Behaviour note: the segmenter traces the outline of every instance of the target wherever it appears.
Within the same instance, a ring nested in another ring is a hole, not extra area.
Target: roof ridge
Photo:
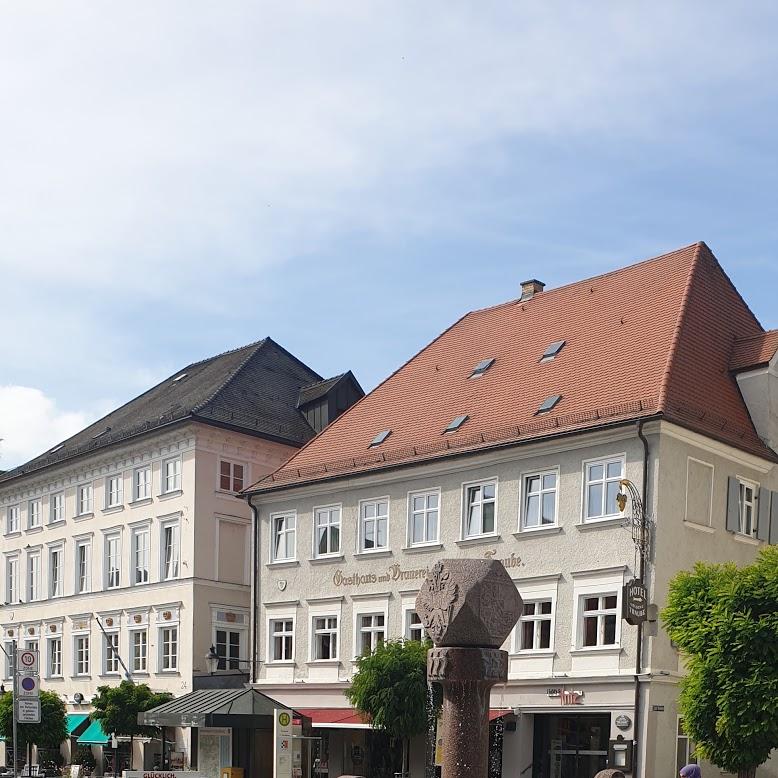
[[[335,381],[340,379],[344,377],[350,371],[346,371],[341,373],[327,378],[323,378],[310,384],[307,384],[301,387],[301,390],[311,388],[329,381]]]
[[[704,241],[698,241],[658,255],[641,260],[637,262],[592,276],[555,287],[541,293],[542,297],[577,286],[582,285],[605,278],[609,276],[639,267],[643,265],[665,259],[670,256],[687,250],[694,247],[697,251],[705,245]],[[514,305],[523,301],[519,297],[493,305],[475,309],[469,312],[476,314],[495,310],[504,307]]]
[[[215,355],[194,362],[187,365],[177,372],[178,373],[189,369],[212,361],[228,355],[233,354],[244,349],[247,349],[261,345],[268,338],[262,338],[262,339],[230,349]]]
[[[748,336],[743,337],[735,338],[734,343],[735,344],[743,343],[748,341],[760,339],[766,336],[778,333],[778,328],[773,328],[775,329],[764,330],[760,333]]]

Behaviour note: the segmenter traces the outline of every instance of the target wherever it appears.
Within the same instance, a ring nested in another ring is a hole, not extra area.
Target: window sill
[[[556,651],[552,649],[541,649],[537,650],[522,650],[509,653],[509,659],[515,659],[552,657],[556,656]]]
[[[150,673],[147,671],[131,671],[130,674],[133,678],[136,677],[149,677]]]
[[[461,546],[466,546],[486,544],[493,544],[501,539],[499,534],[493,533],[495,534],[482,535],[461,539],[455,541],[456,545]]]
[[[738,533],[733,533],[734,540],[737,542],[753,546],[759,546],[762,542],[757,538]]]
[[[177,669],[169,669],[167,670],[159,670],[154,674],[158,676],[169,677],[177,677],[181,675],[180,671]]]
[[[121,677],[121,673],[117,672],[113,672],[115,673],[102,673],[98,675],[99,678],[106,679],[114,679],[120,677]]]
[[[271,568],[280,569],[294,567],[298,567],[300,564],[299,560],[279,560],[266,563],[266,567]]]
[[[379,549],[375,550],[363,550],[354,554],[355,558],[367,558],[374,557],[378,558],[383,557],[389,557],[393,556],[393,551],[390,549]]]
[[[3,536],[7,538],[20,537],[23,533],[19,530],[8,532]]]
[[[707,525],[696,524],[696,523],[684,520],[683,523],[684,526],[694,530],[708,534],[714,534],[716,530],[712,527]]]
[[[337,562],[345,560],[344,554],[333,554],[331,555],[324,555],[316,557],[311,558],[307,559],[310,564],[325,564],[329,562]]]
[[[145,498],[141,498],[131,501],[127,504],[131,507],[137,507],[151,504],[153,501],[153,497],[147,497]]]
[[[102,510],[102,514],[111,514],[120,512],[124,510],[124,505],[118,505],[114,506],[108,506]]]
[[[38,533],[43,531],[43,526],[39,525],[37,525],[33,527],[28,527],[26,531],[28,535],[29,534]]]
[[[62,675],[47,675],[43,677],[47,681],[60,681],[64,680],[64,676]]]
[[[569,653],[572,655],[584,655],[591,654],[589,655],[606,654],[618,654],[622,652],[622,647],[619,645],[613,646],[607,645],[609,646],[601,646],[583,647],[571,649]]]
[[[600,519],[591,519],[575,525],[579,531],[587,531],[591,530],[612,528],[616,527],[620,527],[625,523],[625,518],[619,516]]]
[[[340,665],[340,659],[320,659],[318,660],[311,660],[305,663],[308,666],[332,666],[334,667]]]
[[[239,497],[239,491],[231,491],[218,488],[214,490],[214,494],[221,496],[233,498]]]
[[[439,550],[443,549],[443,543],[436,543],[418,544],[404,547],[400,550],[405,553],[421,553]]]
[[[54,521],[48,523],[47,526],[49,528],[56,528],[61,526],[65,526],[66,522],[63,518],[58,520]]]
[[[165,500],[180,496],[184,493],[182,489],[173,490],[159,494],[157,497],[160,500]]]
[[[561,526],[555,525],[546,527],[525,529],[512,533],[515,538],[522,539],[537,536],[546,536],[560,534],[563,530]]]
[[[74,521],[78,522],[89,519],[94,517],[94,512],[86,512],[88,513],[79,514],[74,516]]]
[[[295,667],[297,663],[293,660],[270,660],[265,662],[265,667]]]

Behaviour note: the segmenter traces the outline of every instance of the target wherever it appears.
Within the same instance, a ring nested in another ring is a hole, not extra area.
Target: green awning
[[[89,714],[80,714],[67,714],[66,728],[68,736],[76,736],[81,734],[86,728],[86,724],[89,719]]]
[[[89,725],[82,735],[78,738],[77,743],[84,745],[105,745],[111,742],[111,736],[105,733],[103,729],[100,721],[92,720]]]

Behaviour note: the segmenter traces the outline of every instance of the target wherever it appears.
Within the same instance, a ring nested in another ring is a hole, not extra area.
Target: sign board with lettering
[[[126,770],[122,772],[123,778],[207,778],[202,773],[195,771],[153,771],[131,770]]]
[[[39,670],[39,651],[37,650],[25,649],[18,652],[18,671],[28,673],[38,674]]]
[[[622,618],[628,623],[632,625],[639,625],[646,621],[648,610],[648,589],[641,579],[632,579],[624,585],[622,592]]]
[[[34,698],[20,698],[17,702],[18,723],[25,723],[38,724],[41,720],[41,712],[40,699],[36,697]]]
[[[35,698],[39,697],[40,689],[40,681],[38,675],[27,675],[21,674],[17,676],[17,693],[19,698]]]
[[[274,770],[273,774],[274,778],[292,778],[292,711],[287,709],[274,709]]]

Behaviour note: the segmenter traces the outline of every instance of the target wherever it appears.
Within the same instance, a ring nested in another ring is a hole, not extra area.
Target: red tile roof
[[[772,330],[754,336],[737,340],[734,345],[730,362],[730,369],[736,372],[752,369],[767,365],[778,351],[778,330]]]
[[[465,315],[299,451],[286,464],[251,489],[263,490],[416,462],[657,415],[770,460],[778,459],[757,435],[729,367],[734,341],[763,336],[763,329],[705,244],[699,243],[610,273],[544,292],[525,302],[513,301]],[[546,348],[558,339],[567,341],[554,361],[539,362]],[[474,366],[488,357],[496,360],[480,379],[469,378]],[[554,394],[562,398],[548,414],[536,415],[541,403]],[[378,432],[392,429],[385,443],[373,449],[367,448]],[[469,419],[451,434],[442,431],[459,415]]]

